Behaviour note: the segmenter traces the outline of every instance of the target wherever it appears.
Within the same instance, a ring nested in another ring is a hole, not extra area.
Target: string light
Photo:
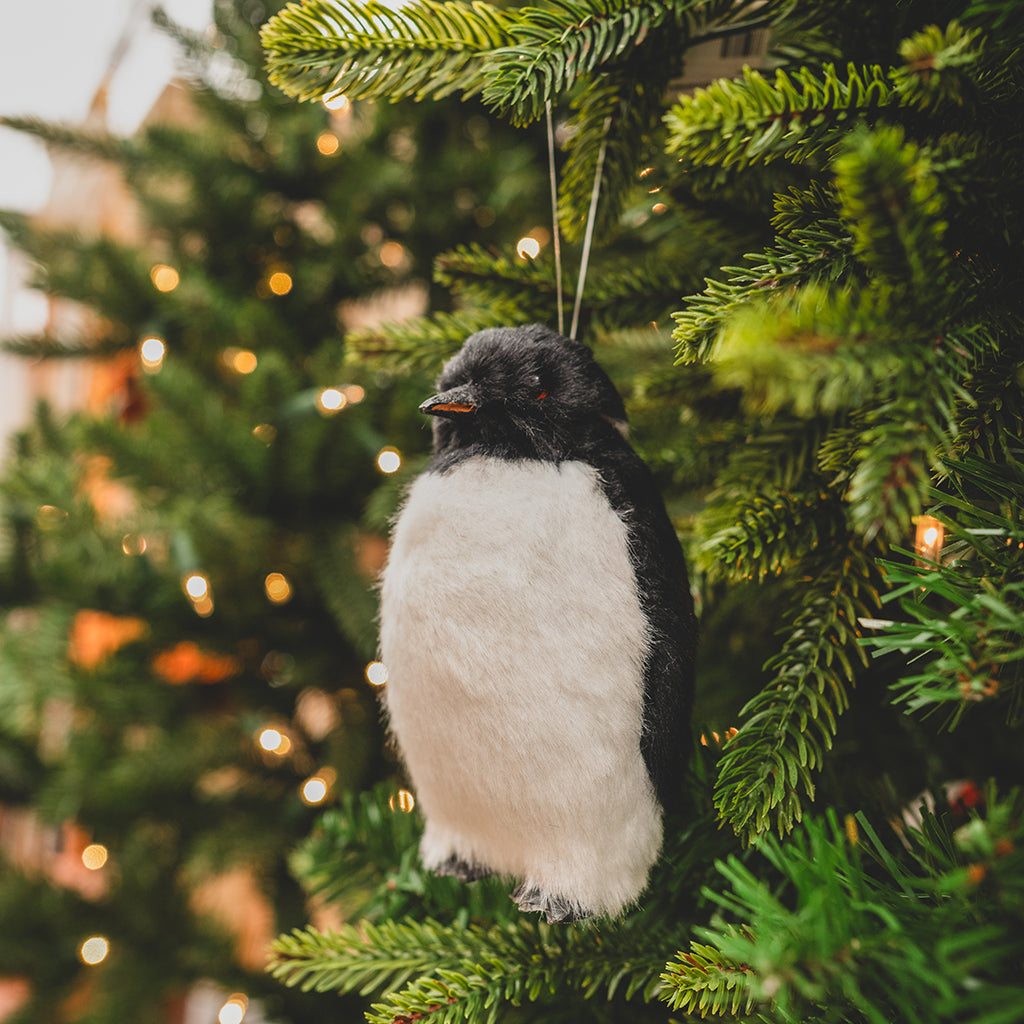
[[[79,949],[79,956],[83,963],[91,966],[101,963],[107,956],[109,952],[109,943],[103,936],[94,936],[84,940]]]
[[[95,871],[101,869],[106,863],[108,859],[108,851],[106,847],[101,844],[90,844],[82,851],[81,858],[83,864],[87,869]]]
[[[274,604],[283,604],[290,600],[292,593],[292,588],[288,580],[281,572],[271,572],[265,578],[264,585],[267,598]]]
[[[192,602],[194,611],[201,617],[207,617],[212,613],[214,608],[209,580],[201,572],[194,572],[185,576],[182,582],[183,589]]]
[[[291,276],[287,273],[283,271],[276,271],[270,275],[267,283],[271,291],[275,294],[280,296],[289,293],[293,286],[293,281]]]
[[[234,993],[221,1008],[218,1015],[218,1024],[242,1024],[248,1007],[248,999],[244,994]]]
[[[180,280],[180,276],[177,270],[168,265],[162,264],[156,264],[151,268],[150,273],[151,280],[154,286],[161,292],[169,292],[174,290],[178,285]]]
[[[343,409],[349,400],[346,394],[337,388],[333,387],[329,387],[321,391],[317,399],[317,406],[322,415],[332,415]]]
[[[148,543],[145,537],[141,535],[125,534],[122,539],[121,546],[125,555],[142,555],[147,549]]]
[[[395,449],[391,447],[386,447],[378,453],[376,461],[378,467],[381,472],[389,475],[397,471],[401,465],[401,457],[399,452]]]
[[[273,442],[276,437],[277,429],[270,424],[262,423],[254,427],[252,432],[254,437],[268,448]]]
[[[233,371],[242,375],[246,375],[254,372],[258,365],[257,356],[252,351],[235,347],[231,347],[223,351],[221,358],[224,364]]]
[[[351,106],[351,102],[343,92],[339,91],[326,94],[322,97],[321,102],[326,109],[336,112],[347,112]]]
[[[331,786],[336,779],[336,772],[328,767],[324,767],[304,782],[300,790],[301,797],[308,805],[316,805],[322,803],[327,798]]]
[[[318,137],[316,141],[316,146],[319,152],[325,156],[331,156],[338,152],[340,146],[340,142],[337,136],[333,132],[327,131],[323,131]]]
[[[517,241],[517,252],[520,257],[524,259],[534,259],[539,255],[540,249],[540,244],[538,240],[530,236],[525,236]]]
[[[186,576],[183,582],[183,587],[187,595],[193,600],[200,600],[209,595],[210,587],[208,579],[202,573],[194,572]]]
[[[257,742],[264,751],[278,755],[283,756],[290,751],[292,744],[290,738],[275,727],[265,727],[258,732]]]
[[[388,679],[388,671],[386,666],[382,662],[374,661],[368,664],[365,669],[365,675],[368,682],[375,687],[380,687],[385,685]]]
[[[393,794],[389,800],[389,806],[392,811],[398,810],[405,813],[409,813],[415,808],[415,799],[413,794],[408,790],[404,789],[400,789],[397,794]]]
[[[935,517],[928,515],[915,516],[913,520],[916,527],[915,546],[915,552],[921,559],[933,562],[939,562],[944,541],[945,531],[944,525]]]
[[[152,335],[143,340],[139,346],[139,356],[144,369],[151,374],[160,370],[166,354],[166,343],[160,338]]]
[[[55,527],[68,517],[68,512],[65,510],[53,505],[43,505],[38,508],[36,515],[37,524],[44,529],[50,529]]]
[[[343,393],[349,404],[357,404],[365,398],[365,389],[361,386],[356,384],[347,386],[343,389]]]

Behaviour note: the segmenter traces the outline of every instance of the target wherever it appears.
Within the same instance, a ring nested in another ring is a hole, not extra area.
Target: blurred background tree
[[[422,458],[430,437],[415,411],[427,380],[345,365],[346,335],[384,315],[445,309],[448,293],[430,281],[434,255],[457,244],[518,237],[544,222],[545,160],[541,134],[514,132],[479,105],[348,102],[297,106],[265,81],[257,30],[277,8],[250,0],[217,0],[212,31],[197,37],[160,18],[181,49],[183,77],[137,134],[124,140],[103,130],[101,96],[94,120],[83,128],[23,119],[6,121],[76,164],[68,188],[77,208],[76,181],[93,166],[112,168],[104,213],[68,224],[4,212],[0,225],[33,265],[32,281],[55,309],[44,332],[4,339],[5,348],[33,360],[90,359],[95,368],[83,413],[64,419],[44,406],[11,443],[0,487],[0,975],[19,987],[13,1022],[194,1020],[197,982],[219,1010],[233,992],[254,999],[246,1019],[323,1020],[322,1007],[264,975],[265,945],[276,931],[303,923],[310,911],[286,861],[323,806],[388,774],[373,687],[365,674],[376,648],[372,583],[385,551],[386,520],[401,482]]]

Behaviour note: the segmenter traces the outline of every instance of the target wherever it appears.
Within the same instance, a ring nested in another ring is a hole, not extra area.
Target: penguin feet
[[[435,867],[431,869],[434,874],[441,876],[453,876],[461,882],[466,883],[489,877],[492,873],[489,869],[475,864],[470,864],[453,853],[445,860]]]
[[[547,894],[537,887],[527,888],[525,881],[512,892],[511,896],[522,912],[544,912],[547,923],[570,923],[588,918],[592,914],[576,903],[563,897]]]

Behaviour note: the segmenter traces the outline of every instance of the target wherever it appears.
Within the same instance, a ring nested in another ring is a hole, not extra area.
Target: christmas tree
[[[204,981],[235,1020],[257,996],[269,1020],[322,1020],[319,1002],[283,988],[265,974],[265,944],[276,932],[306,922],[309,907],[286,862],[325,805],[386,775],[371,664],[377,646],[373,584],[396,491],[429,442],[414,408],[423,382],[345,367],[346,333],[381,308],[442,308],[447,296],[428,284],[433,255],[464,240],[522,233],[540,221],[544,189],[542,137],[515,133],[480,107],[334,103],[299,108],[265,81],[258,30],[275,7],[221,0],[212,32],[197,38],[163,21],[182,47],[188,108],[183,121],[152,121],[133,138],[23,119],[7,124],[44,140],[53,152],[119,169],[142,227],[136,242],[82,233],[5,212],[1,226],[33,263],[33,284],[67,312],[41,334],[5,339],[6,347],[33,359],[90,359],[101,387],[93,409],[64,421],[45,406],[13,442],[3,475],[0,553],[0,977],[17,980],[21,1004],[9,1021],[177,1021],[191,986]]]
[[[658,475],[690,556],[703,622],[688,813],[666,823],[665,848],[638,909],[617,922],[552,928],[511,910],[503,888],[487,879],[467,886],[422,875],[415,861],[416,822],[381,788],[326,816],[295,861],[306,888],[345,907],[352,922],[336,930],[300,929],[278,939],[273,971],[289,985],[367,996],[371,1022],[544,1019],[633,1020],[708,1016],[776,1021],[1017,1021],[1024,1018],[1021,666],[1024,655],[1020,204],[1024,19],[1018,4],[996,0],[909,0],[896,4],[808,0],[637,2],[566,0],[528,7],[416,1],[393,13],[379,3],[301,0],[263,28],[270,78],[300,100],[330,94],[431,103],[455,93],[525,128],[552,119],[558,219],[568,252],[523,259],[465,244],[437,259],[435,279],[457,297],[456,312],[366,331],[350,341],[367,366],[435,369],[474,329],[499,323],[567,323],[558,296],[580,311],[572,328],[616,377],[633,418],[632,436]],[[751,54],[768,38],[762,65],[701,83],[688,70],[703,55]]]

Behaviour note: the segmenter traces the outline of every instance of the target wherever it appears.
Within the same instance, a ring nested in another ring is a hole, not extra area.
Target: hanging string
[[[581,267],[574,305],[573,317],[569,335],[571,339],[576,340],[583,294],[589,261],[591,244],[595,225],[597,208],[607,144],[607,137],[611,122],[610,116],[605,122],[601,145],[597,161],[581,257]]]
[[[554,144],[554,136],[551,100],[546,100],[547,138],[549,161],[549,174],[552,210],[554,259],[555,267],[557,312],[559,333],[564,335],[564,307],[562,279],[560,236],[557,206],[557,189]]]

